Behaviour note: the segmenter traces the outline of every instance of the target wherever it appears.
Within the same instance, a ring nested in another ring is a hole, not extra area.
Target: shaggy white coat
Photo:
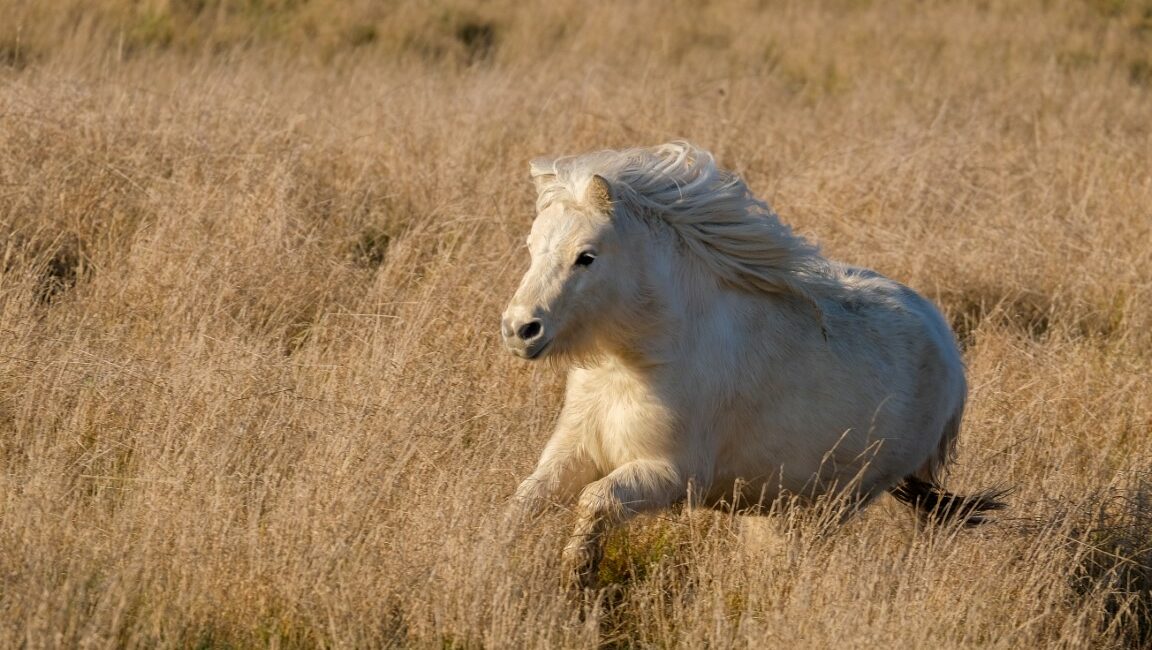
[[[575,581],[586,583],[598,557],[599,533],[638,512],[666,507],[693,494],[705,503],[744,507],[768,504],[783,494],[809,498],[830,493],[848,494],[862,505],[909,476],[936,485],[954,447],[966,396],[964,369],[953,334],[935,307],[915,292],[876,273],[829,262],[810,243],[795,234],[733,174],[719,168],[710,154],[681,141],[655,147],[534,161],[530,169],[539,193],[537,216],[527,241],[532,263],[503,316],[506,345],[520,357],[549,359],[570,368],[563,412],[534,472],[517,489],[514,502],[521,514],[537,512],[549,504],[576,502],[578,524],[565,554]]]

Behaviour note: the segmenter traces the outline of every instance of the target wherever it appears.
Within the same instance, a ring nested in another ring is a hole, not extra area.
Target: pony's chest
[[[642,458],[664,457],[675,447],[676,428],[674,411],[656,388],[634,377],[609,373],[591,373],[577,386],[570,404],[576,408],[585,428],[584,445],[588,454],[601,471],[606,473],[628,462]]]

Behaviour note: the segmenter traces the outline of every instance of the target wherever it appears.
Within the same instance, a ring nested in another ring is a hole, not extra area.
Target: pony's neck
[[[617,363],[638,369],[666,366],[683,357],[682,350],[693,329],[708,319],[723,295],[731,291],[689,253],[680,249],[673,240],[660,238],[656,245],[649,247],[638,265],[644,270],[643,283],[639,298],[626,317],[628,325],[619,329],[621,334],[604,343],[603,353]]]

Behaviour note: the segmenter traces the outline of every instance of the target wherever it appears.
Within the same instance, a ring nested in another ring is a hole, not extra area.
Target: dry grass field
[[[1152,1],[1099,0],[582,2],[297,0],[0,0],[0,648],[345,648],[792,647],[1005,648],[1152,647]],[[710,149],[830,257],[872,267],[936,299],[958,330],[973,387],[951,488],[1014,487],[1010,509],[984,528],[919,529],[910,513],[887,497],[843,527],[829,527],[819,509],[748,519],[689,509],[639,519],[609,540],[598,602],[581,608],[559,586],[560,553],[571,518],[555,511],[518,536],[498,526],[506,498],[533,466],[561,402],[562,376],[508,355],[499,343],[498,318],[528,260],[522,243],[534,211],[526,161],[537,156],[686,138]]]

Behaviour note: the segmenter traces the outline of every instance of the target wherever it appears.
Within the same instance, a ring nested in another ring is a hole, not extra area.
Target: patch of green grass
[[[683,530],[670,523],[658,522],[647,525],[631,525],[612,532],[605,543],[604,553],[599,570],[600,583],[605,585],[616,584],[624,585],[644,581],[653,576],[664,565],[677,555],[686,542]]]

